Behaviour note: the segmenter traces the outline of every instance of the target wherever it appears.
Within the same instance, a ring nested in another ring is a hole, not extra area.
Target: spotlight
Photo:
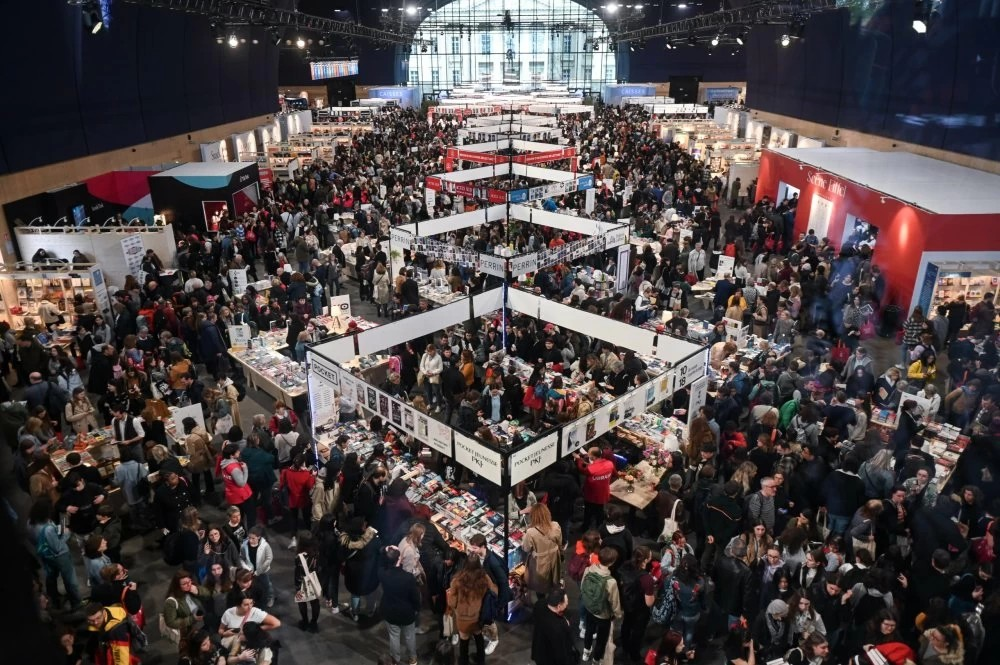
[[[254,44],[259,44],[259,40],[255,37],[256,38],[252,38],[251,43]]]
[[[783,47],[787,47],[789,46],[791,42],[791,37],[787,34],[785,34],[781,36],[780,41],[780,45]]]
[[[414,16],[417,12],[417,8],[411,5],[406,7],[406,11],[407,15]]]
[[[685,3],[681,3],[677,5],[678,10],[679,9],[683,9],[682,10],[687,8],[687,4]]]
[[[238,37],[234,34],[230,34],[226,42],[230,48],[237,48],[239,45],[239,41]]]
[[[306,41],[301,37],[298,37],[295,43],[296,47],[300,49],[304,49],[306,45]]]
[[[919,34],[926,34],[930,21],[931,16],[925,0],[915,0],[914,5],[914,12],[912,24],[913,30]]]
[[[669,40],[665,40],[664,46],[665,50],[672,50],[674,47],[673,43],[668,39]]]
[[[633,8],[638,11],[643,9],[643,5],[641,4],[635,4]]]
[[[90,30],[91,34],[95,35],[104,28],[103,19],[100,7],[96,0],[91,1],[83,3],[82,12],[82,19],[84,26]]]
[[[635,52],[636,50],[635,44],[630,42],[629,47],[630,52]]]
[[[748,30],[743,30],[737,35],[736,39],[736,43],[741,46],[744,46],[745,40],[748,35]]]
[[[719,35],[715,35],[710,42],[713,47],[718,46],[720,39]]]
[[[614,3],[610,3],[605,6],[605,9],[607,13],[614,13],[618,10],[619,6],[618,5]]]

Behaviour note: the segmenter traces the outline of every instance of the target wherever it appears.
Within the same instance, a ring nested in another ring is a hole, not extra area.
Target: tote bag
[[[308,566],[304,553],[299,553],[298,557],[305,574],[295,595],[295,601],[298,603],[304,603],[316,600],[320,597],[321,593],[320,591],[321,587],[315,571],[311,571]]]

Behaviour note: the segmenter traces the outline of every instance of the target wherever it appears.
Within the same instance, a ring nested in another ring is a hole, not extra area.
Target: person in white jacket
[[[241,545],[240,567],[253,572],[255,578],[260,584],[265,593],[267,608],[273,607],[274,601],[274,593],[269,574],[273,560],[273,553],[271,547],[264,537],[264,530],[262,526],[254,526],[250,530],[247,540]]]
[[[423,387],[427,403],[433,406],[433,412],[437,413],[440,409],[441,392],[440,387],[440,377],[443,367],[442,360],[433,344],[428,344],[419,364],[419,370],[423,377]]]
[[[703,280],[705,275],[706,257],[706,253],[700,241],[696,243],[695,247],[690,253],[688,259],[688,272],[696,274],[699,280]]]

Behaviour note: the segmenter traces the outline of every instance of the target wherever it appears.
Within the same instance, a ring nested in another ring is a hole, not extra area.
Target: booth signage
[[[127,234],[121,241],[121,244],[129,274],[139,277],[141,266],[145,252],[144,244],[142,235],[138,233]]]
[[[340,319],[346,327],[346,322],[352,317],[352,311],[349,294],[331,297],[331,308],[330,315],[335,318]]]
[[[523,203],[529,200],[529,190],[522,189],[520,190],[513,190],[508,193],[508,199],[510,203]]]
[[[110,320],[111,312],[111,304],[106,282],[105,283],[103,272],[96,266],[89,269],[91,281],[94,291],[94,295],[95,301],[98,311],[104,315],[106,320]]]
[[[628,226],[620,226],[613,229],[604,234],[605,244],[605,251],[626,244],[628,241]]]
[[[595,187],[594,186],[594,175],[585,175],[580,177],[576,179],[577,190],[579,191]]]
[[[489,254],[479,253],[479,267],[480,271],[492,275],[497,276],[502,278],[506,276],[506,260],[502,257]]]
[[[589,214],[592,213],[595,207],[596,197],[596,190],[593,188],[588,188],[585,193],[585,212]]]
[[[721,278],[728,274],[732,275],[735,265],[735,258],[729,256],[721,255],[719,258],[716,271],[716,276]]]
[[[502,458],[500,454],[487,448],[473,439],[458,432],[454,432],[455,450],[455,460],[464,467],[498,485],[502,484]]]
[[[924,278],[920,293],[919,302],[923,312],[929,311],[935,289],[936,289],[939,272],[939,266],[933,263],[927,263],[925,270]]]
[[[515,484],[547,468],[558,460],[558,432],[554,432],[536,441],[522,450],[511,455],[509,459],[511,484]]]
[[[705,374],[705,353],[699,353],[686,361],[677,369],[675,386],[674,387],[675,391],[689,385]]]
[[[243,294],[246,290],[248,283],[247,269],[230,269],[228,272],[229,281],[234,294],[238,296]]]
[[[325,381],[336,388],[340,387],[340,375],[337,367],[328,363],[319,356],[315,354],[310,354],[311,360],[309,366],[309,370]]]
[[[687,422],[689,426],[700,410],[706,403],[707,396],[708,376],[702,376],[691,385],[689,406],[687,414]]]
[[[425,187],[425,202],[426,208],[429,214],[431,214],[435,208],[436,198],[436,191],[428,187]]]
[[[425,180],[425,187],[437,191],[442,191],[442,180],[438,177],[428,176]]]
[[[507,202],[508,197],[508,193],[504,190],[490,188],[487,192],[487,199],[490,204],[503,204]]]
[[[807,173],[807,181],[816,187],[825,190],[842,198],[846,196],[847,190],[846,185],[820,173],[809,171]]]
[[[251,333],[250,326],[246,324],[235,324],[227,328],[229,335],[231,347],[248,347],[251,339]]]
[[[411,247],[412,237],[410,233],[396,227],[390,228],[390,244],[392,249],[408,249]]]
[[[418,413],[416,427],[417,430],[415,434],[416,438],[424,442],[431,448],[449,457],[453,457],[452,442],[452,430],[446,425],[435,419],[422,414]]]
[[[510,262],[511,272],[513,277],[520,277],[537,270],[538,262],[538,253],[532,253],[511,257]]]

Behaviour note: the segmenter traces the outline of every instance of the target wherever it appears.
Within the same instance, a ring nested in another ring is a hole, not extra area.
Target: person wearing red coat
[[[583,530],[586,531],[593,524],[595,528],[600,526],[603,520],[604,508],[610,499],[610,487],[615,470],[615,464],[610,460],[604,459],[600,449],[596,447],[591,447],[586,457],[579,453],[575,455],[577,467],[584,477],[583,492],[585,503]]]
[[[293,536],[289,549],[294,549],[297,545],[296,536],[300,527],[307,530],[310,524],[311,502],[310,494],[315,482],[315,477],[312,471],[306,468],[304,455],[298,454],[294,459],[291,466],[282,470],[279,479],[279,488],[283,491],[287,489],[287,507],[291,515]]]

